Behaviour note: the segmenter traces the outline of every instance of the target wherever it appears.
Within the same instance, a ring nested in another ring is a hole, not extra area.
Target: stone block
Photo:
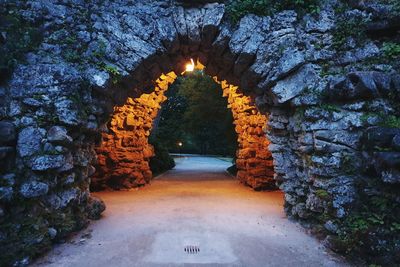
[[[375,148],[375,147],[384,148],[391,148],[393,140],[396,136],[400,136],[400,129],[395,128],[379,127],[370,127],[363,133],[362,140],[361,138],[363,147],[367,149],[367,150],[371,150]]]
[[[28,182],[21,185],[20,191],[19,191],[22,196],[26,198],[32,198],[41,196],[47,194],[49,187],[46,183],[35,181],[30,181],[32,182]]]
[[[268,159],[272,158],[272,155],[270,151],[266,149],[258,149],[256,152],[256,157],[262,159]]]
[[[67,134],[67,131],[65,127],[59,126],[54,126],[50,128],[47,133],[47,137],[48,141],[49,141],[56,144],[68,145],[72,143],[73,139]]]
[[[252,158],[256,156],[256,150],[251,148],[243,148],[245,149],[240,149],[238,152],[238,158],[244,158],[244,159],[248,158]]]
[[[307,87],[314,87],[317,80],[318,80],[318,76],[315,70],[313,65],[309,64],[303,66],[292,75],[283,80],[278,81],[276,85],[271,89],[271,92],[273,97],[273,101],[277,104],[281,104],[286,102],[297,96]]]
[[[33,158],[30,162],[31,169],[35,171],[44,171],[57,169],[62,167],[67,163],[65,158],[64,155],[45,155],[41,156],[37,156]]]
[[[103,201],[100,199],[96,197],[92,196],[90,196],[86,209],[88,212],[88,218],[93,220],[97,220],[100,219],[101,215],[101,214],[106,208],[106,207]]]
[[[45,133],[44,129],[32,127],[27,127],[29,128],[24,128],[18,135],[17,148],[18,154],[22,157],[27,157],[39,152],[41,148],[41,142],[44,137]]]

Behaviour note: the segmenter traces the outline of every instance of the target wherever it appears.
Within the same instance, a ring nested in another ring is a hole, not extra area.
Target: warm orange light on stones
[[[114,113],[108,127],[108,132],[102,133],[103,143],[97,150],[98,160],[97,174],[92,181],[92,187],[100,189],[107,186],[120,188],[125,187],[130,188],[148,183],[152,177],[148,159],[154,155],[154,150],[148,141],[153,122],[166,98],[164,94],[168,88],[175,80],[177,76],[174,72],[162,75],[157,79],[154,91],[149,94],[143,94],[137,98],[128,98],[124,106],[114,108]],[[237,177],[242,182],[256,189],[263,189],[274,188],[273,169],[272,156],[268,149],[269,142],[266,137],[264,130],[268,118],[257,110],[251,98],[240,93],[238,87],[229,84],[225,81],[218,81],[215,76],[214,80],[221,85],[224,97],[226,97],[234,118],[235,130],[238,136],[238,144],[236,165],[238,169]],[[205,67],[198,60],[196,64],[191,60],[189,71],[197,69],[201,71]],[[182,147],[184,143],[178,142],[178,147]]]
[[[92,187],[100,189],[107,186],[116,187],[126,187],[128,188],[145,184],[152,178],[152,173],[149,166],[149,160],[154,154],[154,148],[147,142],[151,131],[153,122],[159,111],[163,102],[167,99],[164,94],[170,84],[174,82],[177,76],[173,71],[167,74],[162,74],[156,82],[156,86],[153,92],[149,94],[143,94],[137,98],[128,98],[124,106],[114,108],[114,113],[108,125],[108,132],[102,133],[103,141],[101,147],[97,148],[98,162],[97,173],[92,182]]]
[[[267,121],[267,116],[260,113],[256,108],[250,97],[242,94],[237,87],[229,84],[225,81],[218,81],[217,76],[213,79],[222,86],[223,96],[228,98],[228,106],[231,110],[234,118],[235,130],[238,136],[238,147],[236,155],[237,156],[236,163],[238,171],[237,176],[239,180],[255,189],[271,189],[275,188],[275,182],[273,178],[274,174],[272,154],[268,150],[269,141],[266,137],[265,128]]]

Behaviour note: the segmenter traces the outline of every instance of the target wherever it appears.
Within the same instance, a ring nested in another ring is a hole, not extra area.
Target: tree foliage
[[[320,0],[232,0],[227,6],[227,12],[232,21],[232,22],[236,23],[243,17],[248,14],[254,14],[260,16],[268,16],[272,15],[277,12],[285,10],[295,10],[302,14],[305,13],[319,13],[320,9],[319,6]]]
[[[170,156],[166,147],[161,144],[160,140],[158,140],[153,137],[149,139],[149,143],[153,145],[155,154],[154,156],[150,158],[149,164],[153,174],[153,176],[155,176],[173,168],[175,166],[175,162],[173,158]]]
[[[231,111],[227,107],[227,103],[226,99],[222,97],[222,91],[219,85],[215,83],[211,77],[205,75],[199,71],[178,79],[171,87],[167,94],[168,98],[167,102],[163,106],[155,132],[153,133],[170,151],[207,154],[211,154],[234,155],[236,147],[236,135],[234,131],[233,120]],[[182,148],[177,145],[179,142],[183,143]]]

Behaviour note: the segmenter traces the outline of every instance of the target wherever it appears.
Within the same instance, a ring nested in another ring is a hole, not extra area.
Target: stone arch
[[[230,24],[224,17],[225,9],[223,4],[210,4],[194,8],[185,8],[179,5],[167,5],[163,2],[148,3],[144,1],[130,2],[123,6],[119,2],[107,1],[102,5],[88,4],[89,6],[74,5],[63,9],[71,19],[71,32],[60,29],[55,32],[49,31],[38,51],[29,55],[27,64],[18,66],[7,88],[7,118],[12,121],[10,128],[17,128],[15,135],[10,142],[17,152],[9,167],[3,171],[7,181],[4,187],[6,200],[5,211],[8,222],[16,222],[22,229],[9,229],[6,234],[11,241],[13,233],[23,232],[41,236],[39,243],[30,245],[30,256],[39,253],[54,239],[62,238],[67,234],[85,226],[88,218],[96,220],[104,209],[104,203],[90,195],[89,184],[96,170],[97,158],[95,148],[105,124],[113,113],[125,104],[128,99],[140,98],[142,94],[151,94],[159,77],[173,70],[180,74],[190,58],[199,59],[205,66],[205,73],[239,87],[247,102],[251,100],[263,114],[269,113],[273,128],[281,128],[280,134],[272,131],[270,137],[275,170],[274,179],[284,185],[288,214],[295,216],[304,213],[304,197],[291,197],[296,189],[308,195],[308,186],[297,180],[296,161],[302,162],[301,157],[293,153],[292,148],[283,145],[294,139],[287,128],[292,111],[287,112],[284,106],[300,94],[307,84],[311,87],[316,84],[318,68],[304,51],[304,41],[295,34],[299,24],[295,11],[285,11],[273,17],[260,17],[249,15],[243,18],[237,26]],[[76,62],[70,60],[52,40],[62,41],[71,34],[76,40],[72,47],[81,51],[82,61]],[[21,248],[22,236],[4,246],[4,253],[13,259],[26,255],[15,252],[13,248]],[[271,160],[268,150],[259,156],[269,163],[267,170],[270,178]],[[45,6],[33,5],[38,14],[47,14],[48,10]],[[222,81],[224,91],[229,97],[239,92],[229,86],[229,91]],[[289,79],[297,79],[302,86],[298,88],[292,86]],[[243,179],[254,187],[259,182],[246,179],[244,174]],[[82,11],[91,9],[91,16],[81,16]],[[21,209],[15,209],[14,203],[21,203]],[[261,133],[257,125],[255,133]],[[243,160],[239,165],[247,166]]]
[[[104,45],[105,51],[113,60],[110,66],[123,74],[116,84],[114,74],[103,71],[90,73],[89,79],[94,86],[93,99],[104,112],[100,120],[102,125],[108,121],[108,114],[113,114],[115,105],[123,108],[116,108],[117,112],[124,110],[123,105],[140,101],[141,95],[151,98],[153,89],[159,87],[157,83],[164,74],[173,71],[181,73],[191,58],[197,59],[205,66],[204,70],[206,74],[226,82],[222,83],[224,94],[232,101],[234,95],[243,97],[242,105],[247,105],[247,111],[242,110],[241,113],[255,113],[248,117],[266,116],[265,104],[259,106],[264,108],[263,115],[259,114],[255,102],[273,104],[286,101],[294,96],[287,96],[281,102],[283,88],[277,93],[271,91],[267,100],[257,97],[266,85],[266,79],[273,84],[275,79],[281,78],[293,71],[303,64],[303,55],[299,52],[298,58],[288,65],[281,64],[272,77],[267,77],[264,67],[265,57],[274,57],[280,52],[282,43],[272,41],[265,44],[269,29],[273,28],[278,31],[295,23],[295,14],[290,12],[274,19],[278,22],[275,27],[270,19],[249,15],[242,20],[237,28],[224,20],[224,4],[213,3],[194,8],[186,8],[179,6],[167,11],[170,17],[157,18],[153,26],[155,40],[147,43],[135,36],[122,34],[109,40],[103,36],[98,36]],[[266,139],[259,145],[265,149],[263,154],[259,148],[258,156],[254,150],[258,145],[254,142],[243,141],[246,137],[240,136],[239,143],[242,148],[238,154],[239,179],[246,184],[258,189],[274,188],[272,157],[267,147],[269,143]],[[147,162],[152,153],[146,141],[142,139],[145,155],[138,156],[144,160],[137,167],[141,171],[133,172],[127,167],[130,163],[124,163],[117,169],[118,154],[115,150],[112,157],[106,149],[100,149],[99,176],[110,177],[105,174],[112,169],[116,170],[111,180],[134,174],[139,179],[132,179],[125,186],[147,183],[151,177]],[[245,127],[254,127],[252,134],[254,138],[262,133],[262,128],[266,129],[266,125],[260,126],[262,119],[255,119],[251,122],[245,122],[245,118],[236,120],[243,125],[235,127],[238,133],[246,131]],[[122,46],[134,46],[135,53],[122,52],[115,56],[115,49],[122,50]],[[235,108],[233,102],[229,103],[238,119],[244,116],[238,113],[241,107]],[[106,142],[115,147],[115,140],[108,135]],[[286,43],[297,43],[294,37],[289,34]],[[238,85],[240,89],[227,89],[227,83]],[[129,18],[125,23],[137,23],[136,19]],[[103,180],[100,178],[93,178],[94,182]],[[247,149],[252,145],[254,149]],[[106,22],[111,22],[110,17]],[[134,124],[134,120],[128,119]]]
[[[332,35],[336,20],[335,5],[328,2],[323,6],[319,15],[300,18],[295,11],[284,11],[268,17],[246,16],[236,25],[231,25],[224,16],[224,4],[211,4],[195,7],[184,7],[174,1],[74,1],[74,3],[31,0],[27,6],[21,6],[21,12],[31,19],[45,18],[43,44],[27,56],[27,61],[17,66],[9,83],[0,89],[0,140],[1,178],[0,219],[8,224],[1,224],[1,253],[10,265],[41,252],[55,238],[63,238],[66,234],[85,226],[88,218],[97,218],[105,206],[89,194],[90,177],[95,173],[96,158],[95,145],[105,124],[116,107],[123,106],[128,98],[136,98],[145,93],[151,93],[158,78],[163,73],[179,69],[191,58],[198,58],[205,64],[207,74],[240,87],[243,94],[252,98],[259,110],[269,115],[267,134],[274,165],[274,177],[285,194],[285,210],[287,215],[328,230],[327,244],[334,246],[340,230],[346,230],[342,224],[359,205],[370,198],[365,192],[388,196],[391,202],[398,201],[399,169],[398,129],[385,130],[379,123],[379,112],[398,117],[398,109],[392,100],[399,101],[399,75],[396,65],[390,73],[382,72],[382,66],[374,65],[373,71],[364,64],[366,60],[382,54],[382,40],[366,40],[365,46],[356,45],[339,52],[333,45]],[[39,240],[25,248],[24,240]],[[373,247],[363,247],[364,251],[376,253]],[[368,11],[356,9],[350,16]],[[385,27],[375,23],[374,31]],[[377,21],[383,21],[383,17],[378,14]],[[396,255],[394,245],[391,254]],[[62,27],[67,20],[68,27]]]
[[[140,186],[150,182],[152,175],[149,165],[149,159],[154,155],[153,148],[148,142],[153,123],[163,103],[166,99],[165,93],[177,77],[174,71],[160,76],[155,82],[155,87],[153,92],[134,98],[128,98],[123,106],[115,108],[110,120],[103,128],[107,130],[102,133],[102,142],[96,150],[98,158],[96,166],[97,171],[91,180],[91,188],[97,190],[107,187],[111,187],[115,189]],[[268,141],[265,135],[265,129],[267,121],[267,116],[260,113],[255,106],[251,98],[242,94],[237,87],[229,84],[225,81],[218,81],[217,77],[213,77],[215,81],[221,85],[221,93],[227,100],[228,106],[233,114],[235,128],[238,138],[238,144],[236,164],[238,171],[237,177],[243,183],[257,190],[266,189],[276,189],[273,177],[273,169],[272,156],[268,149]],[[204,65],[198,63],[197,69],[204,69]]]
[[[210,4],[196,8],[189,8],[157,2],[152,3],[132,2],[122,7],[117,2],[107,1],[104,6],[91,5],[92,16],[75,17],[88,8],[79,5],[65,9],[69,16],[88,28],[70,21],[73,29],[69,34],[77,37],[74,49],[82,49],[82,62],[70,62],[68,57],[53,43],[54,39],[61,41],[66,37],[64,29],[54,32],[49,32],[38,52],[29,55],[27,65],[18,65],[7,87],[7,117],[12,123],[8,126],[16,131],[10,141],[12,153],[16,152],[9,167],[2,172],[7,182],[2,188],[6,193],[5,213],[8,221],[23,225],[23,229],[8,229],[7,236],[20,231],[41,235],[40,244],[32,244],[30,254],[38,254],[54,239],[62,238],[67,234],[85,226],[88,218],[97,219],[105,208],[103,203],[90,194],[89,185],[96,170],[97,158],[95,148],[100,139],[104,124],[109,120],[111,115],[128,101],[153,92],[157,79],[163,74],[174,70],[180,74],[185,64],[192,58],[200,60],[205,66],[205,73],[229,84],[238,85],[247,102],[251,100],[263,114],[296,96],[301,90],[290,90],[291,95],[283,92],[284,86],[277,90],[272,90],[275,84],[289,76],[303,77],[306,69],[311,75],[317,66],[305,62],[305,54],[299,49],[289,64],[285,58],[291,58],[291,51],[300,42],[294,34],[297,17],[294,11],[281,12],[273,18],[248,15],[236,26],[230,24],[224,17],[224,4]],[[275,170],[274,179],[282,183],[285,175],[295,180],[287,171],[285,157],[291,160],[296,158],[288,147],[284,153],[275,146],[272,152]],[[21,248],[24,236],[4,245],[4,252],[13,259],[20,256],[13,248]],[[271,159],[268,151],[264,151],[266,166],[270,179]],[[274,135],[270,139],[273,143],[288,142]],[[259,181],[248,179],[245,174],[242,178],[255,187]],[[230,96],[232,87],[227,88],[222,81],[224,92]],[[280,123],[286,123],[285,119],[283,110],[278,119]],[[299,198],[292,202],[291,207],[304,200]],[[15,209],[14,202],[21,203],[21,209]],[[290,49],[282,49],[282,44],[291,45]],[[257,125],[255,133],[261,133]],[[251,110],[256,111],[252,103]],[[242,160],[244,168],[247,164]]]

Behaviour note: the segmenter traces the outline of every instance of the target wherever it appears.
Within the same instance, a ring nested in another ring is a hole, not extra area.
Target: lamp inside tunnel
[[[192,58],[190,59],[190,63],[186,64],[184,73],[186,72],[190,72],[194,71],[195,67],[195,64]]]

